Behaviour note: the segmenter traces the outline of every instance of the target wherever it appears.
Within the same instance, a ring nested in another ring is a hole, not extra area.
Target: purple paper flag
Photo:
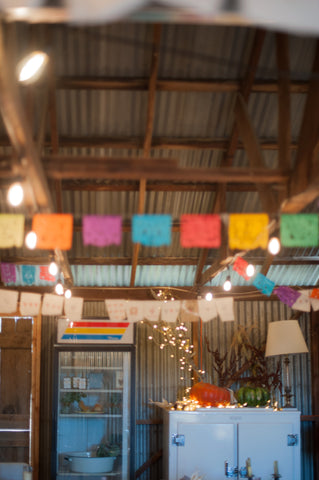
[[[253,283],[253,285],[257,288],[264,294],[268,296],[270,296],[275,286],[275,283],[260,273],[258,273]]]
[[[16,282],[16,268],[14,264],[8,263],[1,263],[1,276],[2,282],[7,284]]]
[[[83,215],[82,231],[83,241],[84,245],[93,245],[98,247],[102,247],[112,245],[120,245],[122,238],[122,216],[94,215]]]
[[[282,302],[290,307],[292,307],[298,298],[300,297],[301,293],[289,287],[283,286],[278,286],[274,291],[274,292]]]

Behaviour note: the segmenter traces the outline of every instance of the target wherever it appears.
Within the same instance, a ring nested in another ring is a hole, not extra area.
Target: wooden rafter
[[[143,149],[143,158],[148,158],[150,154],[153,133],[155,110],[156,82],[157,82],[159,59],[159,49],[162,29],[161,25],[154,25],[153,34],[153,39],[152,62],[148,90],[147,120],[145,134]],[[140,179],[138,214],[143,214],[145,207],[146,185],[146,179],[142,172]],[[140,246],[140,243],[135,243],[133,247],[133,257],[131,273],[130,286],[134,286]]]
[[[0,107],[3,120],[13,146],[29,184],[31,186],[34,203],[30,206],[33,211],[40,211],[49,213],[54,211],[53,204],[46,177],[42,167],[37,148],[32,138],[28,123],[16,83],[13,81],[13,77],[9,62],[6,55],[3,34],[3,28],[1,25],[0,33]],[[57,250],[57,255],[64,277],[72,284],[73,280],[72,275],[65,252]]]
[[[309,85],[309,89],[299,136],[299,144],[296,161],[290,187],[290,194],[293,195],[298,194],[307,188],[310,180],[313,153],[319,137],[319,113],[318,109],[319,99],[319,41],[317,41],[315,56],[313,66],[312,76]]]
[[[240,91],[245,101],[247,102],[253,85],[259,60],[265,36],[265,31],[258,29],[255,34],[251,53],[245,78],[240,87]],[[234,123],[230,139],[223,158],[221,166],[223,167],[232,165],[234,155],[238,147],[239,139],[239,132],[237,124]],[[217,188],[217,190],[215,195],[212,213],[218,213],[226,211],[226,199],[227,183],[220,183]],[[202,249],[199,259],[195,276],[195,284],[201,284],[203,280],[201,277],[208,255],[209,249]],[[225,257],[225,249],[220,249],[219,257],[211,267],[212,271],[219,268],[220,263]]]
[[[247,105],[241,95],[238,95],[235,110],[236,118],[240,134],[244,143],[251,168],[265,168],[264,162],[257,138],[249,116]],[[272,190],[264,185],[259,184],[257,188],[259,193],[263,211],[269,213],[273,213],[277,211],[277,203]]]

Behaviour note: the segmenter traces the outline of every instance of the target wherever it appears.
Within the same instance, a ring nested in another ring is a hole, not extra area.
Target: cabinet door
[[[288,436],[297,433],[293,423],[255,423],[253,424],[238,424],[238,431],[239,457],[239,467],[244,467],[248,456],[251,460],[253,473],[257,478],[259,477],[263,480],[271,480],[274,472],[274,462],[277,461],[280,476],[284,480],[300,480],[300,449],[299,444],[292,446],[288,446]],[[298,442],[300,441],[298,435]]]
[[[229,465],[236,465],[236,451],[237,447],[236,436],[236,425],[232,424],[210,423],[180,423],[178,427],[178,435],[184,435],[184,446],[176,446],[172,445],[170,449],[176,449],[177,461],[177,477],[168,480],[181,480],[185,475],[191,478],[192,474],[196,472],[206,480],[224,480],[225,476],[225,461],[229,461]]]

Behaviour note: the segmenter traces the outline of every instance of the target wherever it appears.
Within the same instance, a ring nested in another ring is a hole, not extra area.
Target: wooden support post
[[[311,369],[312,375],[311,379],[312,387],[312,415],[317,416],[319,415],[319,311],[312,311],[311,316]],[[319,446],[319,422],[313,422],[313,438],[314,466],[313,464],[314,472],[314,478],[319,478],[319,460],[318,456]]]

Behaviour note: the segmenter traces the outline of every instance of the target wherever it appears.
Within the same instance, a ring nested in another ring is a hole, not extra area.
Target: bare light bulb
[[[72,297],[72,293],[70,289],[67,289],[64,294],[64,295],[66,299],[70,299]]]
[[[22,203],[24,195],[23,189],[20,183],[15,183],[9,188],[8,193],[8,202],[13,206],[18,206]]]
[[[213,294],[211,292],[207,292],[205,296],[205,298],[207,301],[211,301],[213,298]]]
[[[224,283],[223,287],[224,291],[230,291],[232,287],[231,280],[230,281],[230,277],[229,275],[226,279],[226,281]]]
[[[55,276],[58,272],[58,267],[56,263],[57,262],[52,261],[49,266],[48,270],[51,275]]]
[[[64,291],[64,290],[63,286],[61,282],[58,282],[55,287],[55,290],[56,294],[61,295],[63,295]]]
[[[19,64],[17,68],[18,78],[21,83],[29,83],[36,80],[40,76],[46,65],[48,61],[48,56],[46,53],[39,51],[35,51],[22,60]]]
[[[37,236],[35,232],[31,231],[26,235],[25,239],[25,243],[27,247],[27,248],[31,249],[35,249],[37,241]]]
[[[254,265],[250,264],[249,264],[246,269],[246,273],[248,277],[252,277],[255,273],[255,269]]]
[[[273,237],[269,240],[268,247],[268,251],[273,255],[274,255],[278,254],[281,248],[280,242],[278,238],[277,237]]]

